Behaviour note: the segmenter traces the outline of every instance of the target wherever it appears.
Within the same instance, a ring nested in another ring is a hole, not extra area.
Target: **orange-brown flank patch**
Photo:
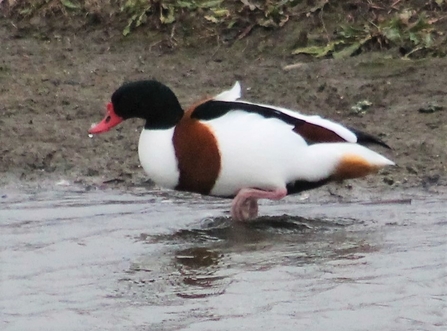
[[[180,174],[179,183],[175,189],[205,194],[209,194],[213,187],[220,171],[220,155],[215,137],[206,125],[194,119],[190,118],[191,113],[197,105],[193,105],[185,114],[176,127],[174,132],[173,141]]]
[[[310,141],[315,143],[324,142],[342,142],[346,141],[334,132],[326,128],[310,123],[304,122],[304,123],[300,122],[294,127],[293,131],[301,135],[305,140]]]
[[[363,177],[369,174],[377,172],[380,168],[374,165],[373,165],[363,158],[359,156],[355,155],[347,155],[342,158],[341,163],[339,163],[333,176],[334,179],[339,180],[349,179]]]

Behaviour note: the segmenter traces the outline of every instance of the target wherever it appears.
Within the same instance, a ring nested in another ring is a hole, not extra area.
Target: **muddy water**
[[[136,191],[129,193],[67,189],[38,191],[7,191],[0,198],[0,236],[1,258],[0,330],[232,330],[447,330],[447,216],[444,196],[429,196],[423,193],[407,194],[383,198],[381,203],[352,202],[316,204],[302,202],[299,197],[289,198],[280,203],[264,203],[259,210],[267,216],[250,225],[233,224],[227,219],[228,201],[162,192]]]

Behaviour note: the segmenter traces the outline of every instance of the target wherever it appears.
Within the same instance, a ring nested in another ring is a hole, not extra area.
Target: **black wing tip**
[[[371,144],[378,145],[388,149],[393,150],[392,149],[389,145],[379,138],[365,132],[351,128],[349,128],[357,137],[357,143],[362,145],[366,145]]]

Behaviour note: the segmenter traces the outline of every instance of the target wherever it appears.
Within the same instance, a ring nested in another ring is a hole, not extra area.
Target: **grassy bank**
[[[31,27],[41,29],[46,28],[68,30],[111,28],[125,36],[143,31],[159,31],[171,36],[175,35],[180,39],[187,37],[215,37],[224,42],[231,42],[245,38],[255,29],[278,30],[290,25],[299,26],[292,32],[296,35],[290,49],[291,54],[307,54],[314,57],[333,57],[340,58],[352,56],[370,50],[398,49],[402,57],[444,56],[446,52],[447,10],[447,0],[378,1],[294,0],[271,1],[265,0],[242,0],[238,1],[222,0],[2,0],[1,3],[3,15],[19,28]]]

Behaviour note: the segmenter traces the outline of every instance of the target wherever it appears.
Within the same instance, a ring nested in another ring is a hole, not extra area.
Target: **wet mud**
[[[139,165],[137,154],[138,137],[143,123],[137,120],[126,121],[115,130],[97,137],[89,138],[87,130],[102,118],[113,91],[125,81],[155,78],[172,88],[184,108],[206,96],[214,95],[232,86],[236,80],[241,81],[244,98],[250,101],[278,105],[310,114],[318,114],[380,137],[392,147],[392,151],[375,149],[397,163],[397,167],[385,170],[379,175],[354,183],[364,187],[397,190],[413,187],[428,188],[446,186],[447,104],[445,82],[446,59],[404,60],[374,53],[343,60],[325,60],[313,61],[309,58],[290,55],[287,47],[293,25],[279,33],[269,33],[256,30],[247,38],[230,45],[209,41],[198,46],[169,49],[162,47],[163,36],[155,34],[136,34],[124,40],[101,30],[90,32],[81,31],[77,34],[50,32],[41,35],[15,29],[13,25],[0,23],[0,156],[0,184],[7,185],[23,182],[36,183],[49,180],[54,183],[61,180],[89,185],[107,185],[136,186],[145,185],[148,179]],[[360,113],[353,110],[356,105],[366,101],[372,104]]]
[[[74,33],[19,31],[6,22],[0,23],[0,330],[260,330],[445,330],[447,304],[446,165],[447,127],[445,82],[446,58],[406,61],[384,54],[367,54],[344,60],[314,60],[289,55],[292,23],[276,34],[253,31],[250,36],[230,45],[217,42],[179,49],[168,47],[163,36],[156,34],[135,34],[124,40],[101,30]],[[207,95],[214,95],[240,81],[246,100],[283,106],[310,114],[319,114],[380,137],[392,147],[392,151],[377,149],[399,165],[366,179],[337,184],[275,202],[263,201],[260,208],[261,219],[249,224],[233,223],[229,218],[229,201],[161,190],[152,185],[139,166],[136,149],[142,122],[133,119],[107,134],[90,139],[86,133],[91,124],[101,119],[112,92],[124,81],[155,78],[172,87],[184,107]],[[366,100],[373,104],[362,113],[353,112],[352,107]]]

